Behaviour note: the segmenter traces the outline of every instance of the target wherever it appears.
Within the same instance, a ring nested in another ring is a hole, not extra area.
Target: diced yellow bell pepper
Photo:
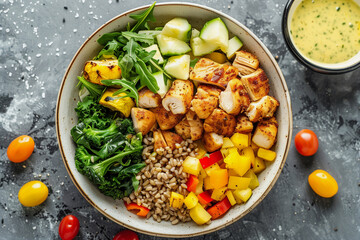
[[[200,159],[204,157],[207,152],[207,150],[206,150],[202,141],[203,140],[198,140],[194,142],[197,144],[198,151],[196,157],[196,158]]]
[[[248,158],[249,158],[250,162],[250,163],[254,163],[255,159],[255,155],[253,149],[250,147],[246,147],[248,148],[244,148],[241,152],[240,154]]]
[[[244,189],[248,188],[251,180],[251,178],[239,177],[234,176],[230,176],[229,179],[228,184],[228,188],[231,189]]]
[[[249,142],[248,135],[246,134],[236,133],[230,138],[233,143],[238,149],[242,149],[249,146]]]
[[[189,213],[191,218],[192,218],[194,222],[195,222],[199,225],[205,224],[207,222],[211,219],[211,215],[198,203],[194,208],[191,208]]]
[[[181,208],[183,204],[184,200],[184,196],[180,194],[175,192],[171,192],[170,203],[170,205],[174,208]]]
[[[258,174],[262,172],[266,167],[264,160],[258,157],[255,157],[255,163],[253,167],[253,170],[255,174]]]
[[[198,176],[202,168],[200,162],[198,158],[188,156],[184,161],[182,165],[183,167],[183,172],[185,172],[193,175]]]
[[[228,170],[226,169],[221,169],[217,170],[214,170],[209,177],[210,185],[215,189],[217,189],[227,185],[228,183],[229,178],[228,175]]]
[[[242,177],[246,177],[251,179],[249,186],[249,188],[253,190],[254,189],[259,186],[259,182],[257,177],[253,170],[251,169]]]
[[[130,115],[131,110],[135,105],[134,101],[129,97],[127,97],[121,98],[121,97],[126,95],[126,93],[121,93],[115,96],[113,96],[113,92],[114,93],[119,89],[111,88],[107,88],[107,89],[103,94],[99,102],[99,104],[100,104],[114,111],[118,111],[122,113],[125,117],[129,117]]]
[[[228,156],[229,152],[229,150],[224,148],[220,149],[220,150],[224,159],[225,158]]]
[[[198,202],[198,199],[194,192],[190,192],[184,200],[184,202],[188,209],[190,209],[194,207],[195,207]]]
[[[233,143],[230,139],[231,138],[226,137],[224,139],[223,137],[223,142],[222,149],[226,149],[228,148],[235,147]]]
[[[239,176],[243,176],[250,168],[251,164],[251,159],[249,156],[242,153],[242,155],[240,155],[237,151],[233,151],[233,149],[231,148],[229,148],[229,154],[224,160],[228,169],[233,169]]]
[[[229,153],[227,157],[223,159],[226,164],[226,168],[231,169],[232,169],[236,168],[239,157],[240,159],[240,154],[238,152],[236,148],[229,148]]]
[[[218,170],[220,169],[220,165],[219,167],[218,163],[214,163],[214,164],[206,168],[205,171],[207,175],[208,176],[212,175],[211,174],[214,170]]]
[[[270,161],[271,161],[275,160],[276,156],[276,152],[272,151],[273,150],[268,150],[263,148],[259,148],[257,154],[257,156],[265,160]]]
[[[237,203],[234,197],[232,192],[229,190],[226,192],[226,195],[229,201],[232,206],[236,204]]]
[[[201,169],[199,176],[198,175],[199,182],[196,188],[195,193],[197,195],[203,192],[204,180],[207,176],[207,175],[204,169]]]
[[[226,197],[226,193],[227,187],[225,186],[226,187],[217,188],[219,189],[214,189],[214,191],[212,193],[211,198],[217,201],[221,201],[222,200]]]
[[[238,189],[234,191],[233,190],[233,194],[237,202],[240,200],[242,204],[243,203],[247,202],[249,198],[250,198],[252,194],[252,190],[249,188],[245,189],[242,190]]]

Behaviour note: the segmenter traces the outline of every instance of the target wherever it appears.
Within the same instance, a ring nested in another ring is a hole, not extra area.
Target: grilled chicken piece
[[[249,107],[246,112],[247,117],[248,117],[251,122],[255,122],[259,121],[264,118],[271,118],[279,105],[279,102],[274,98],[270,96],[267,95],[263,97],[258,101],[255,102],[251,102]]]
[[[190,125],[186,117],[184,117],[175,127],[175,129],[176,133],[180,135],[183,139],[190,139],[191,137],[191,130]]]
[[[203,139],[204,146],[208,152],[213,152],[221,148],[223,144],[223,136],[219,135],[215,133],[205,133]]]
[[[191,103],[192,104],[192,108],[196,114],[197,114],[200,119],[205,119],[212,113],[214,109],[218,107],[218,103],[219,97],[221,91],[222,90],[217,87],[210,85],[202,84],[198,86],[196,95],[195,96]]]
[[[251,133],[253,129],[253,124],[246,115],[240,115],[236,117],[237,123],[235,130],[235,132],[239,133],[248,134],[246,133]]]
[[[236,115],[244,111],[248,108],[250,103],[250,99],[243,85],[240,80],[235,78],[231,80],[228,84],[226,89],[222,92],[220,94],[219,100],[219,104],[220,108],[221,108],[229,114]]]
[[[228,114],[224,111],[221,109],[215,109],[207,119],[206,117],[204,124],[204,128],[205,132],[214,132],[220,135],[227,136],[231,136],[234,132],[236,124],[236,121],[234,116]]]
[[[162,148],[164,148],[168,145],[167,144],[161,130],[155,130],[153,131],[154,143],[154,150]]]
[[[243,50],[241,51],[236,52],[236,56],[233,63],[233,66],[237,68],[239,72],[240,75],[243,76],[250,74],[255,71],[258,67],[259,65],[259,61],[256,56],[246,51]]]
[[[259,67],[256,71],[248,75],[241,77],[241,80],[247,91],[252,101],[256,101],[265,96],[269,93],[270,88],[268,79],[264,71],[260,68]]]
[[[201,139],[203,132],[203,124],[196,114],[196,113],[190,110],[179,124],[176,125],[175,128],[176,133],[180,135],[183,139],[190,139],[190,138],[194,141]]]
[[[119,66],[118,65],[118,60],[92,60],[86,62],[84,68],[83,72],[84,78],[90,82],[101,85],[103,85],[100,80],[117,79],[121,78],[121,70]]]
[[[276,140],[278,125],[276,120],[274,116],[269,119],[263,120],[259,122],[255,130],[252,140],[256,145],[262,148],[269,149],[273,146]]]
[[[139,94],[139,107],[144,108],[155,108],[161,105],[161,98],[159,94],[155,93],[154,93],[147,88],[145,87],[138,92]]]
[[[168,111],[170,111],[174,114],[184,114],[189,110],[191,103],[192,98],[193,98],[194,87],[191,81],[185,80],[175,80],[172,84],[171,88],[169,90],[166,94],[162,101],[162,104],[164,108]]]
[[[121,93],[117,95],[113,96],[113,94],[119,89],[111,88],[107,88],[105,92],[103,94],[99,102],[99,104],[100,104],[114,111],[118,111],[119,112],[126,117],[130,117],[131,110],[135,105],[134,101],[129,97],[122,97],[126,95],[126,93]]]
[[[134,129],[136,132],[140,132],[144,135],[146,135],[153,127],[156,122],[155,115],[154,113],[148,110],[140,108],[135,108],[134,106],[131,110],[131,115],[134,127]]]
[[[171,150],[175,150],[176,148],[176,143],[180,144],[183,140],[182,137],[175,133],[168,131],[162,131],[163,136],[165,139],[167,146],[169,146]]]
[[[190,79],[196,81],[202,82],[203,83],[212,84],[224,89],[226,88],[227,84],[230,80],[235,78],[238,74],[238,70],[234,67],[226,64],[220,64],[206,58],[201,58],[195,65],[194,69],[190,72]]]
[[[155,115],[155,117],[159,126],[161,130],[168,130],[176,126],[182,119],[184,115],[182,114],[174,114],[170,111],[166,111],[166,110],[161,104],[159,107],[151,109],[151,110]]]

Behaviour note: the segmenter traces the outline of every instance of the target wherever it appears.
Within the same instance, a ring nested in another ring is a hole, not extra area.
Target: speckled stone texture
[[[0,0],[0,184],[0,239],[58,239],[58,226],[61,219],[67,214],[75,214],[80,220],[81,228],[77,239],[111,239],[122,227],[105,218],[90,205],[80,194],[69,178],[60,156],[56,139],[54,117],[58,88],[66,68],[75,53],[87,36],[108,20],[126,10],[153,2],[149,0],[126,1],[122,0],[106,0],[101,1],[89,0],[60,1],[54,0]],[[319,240],[346,239],[360,239],[360,154],[360,70],[337,76],[328,76],[315,73],[302,66],[294,59],[285,46],[281,31],[281,18],[285,0],[260,1],[246,0],[241,1],[219,0],[198,0],[193,2],[203,4],[224,12],[242,22],[258,36],[277,58],[287,82],[292,100],[294,124],[294,136],[300,129],[307,128],[313,129],[319,136],[320,147],[315,156],[306,158],[299,155],[292,144],[286,164],[275,186],[263,202],[244,218],[226,228],[211,234],[192,239],[315,239]],[[307,177],[312,171],[319,168],[326,170],[336,178],[339,184],[339,193],[333,199],[324,199],[316,196],[308,186]],[[40,206],[32,208],[23,208],[16,197],[21,186],[31,180],[41,180],[49,187],[50,193],[45,203]],[[36,146],[34,153],[26,162],[19,164],[12,163],[7,159],[6,148],[13,138],[23,134],[29,134],[34,138]],[[140,234],[140,239],[161,239]]]

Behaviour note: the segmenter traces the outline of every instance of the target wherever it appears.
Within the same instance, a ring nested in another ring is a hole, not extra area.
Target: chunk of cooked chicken
[[[160,95],[151,91],[146,87],[144,88],[143,88],[138,92],[139,96],[139,107],[144,108],[155,108],[161,105],[161,99]]]
[[[121,69],[118,65],[118,61],[116,60],[91,60],[86,62],[84,68],[83,72],[84,78],[90,82],[101,85],[103,85],[100,80],[117,79],[121,78]]]
[[[241,80],[247,91],[252,101],[256,101],[265,96],[269,93],[270,88],[268,79],[264,71],[260,68],[259,67],[256,71],[248,75],[241,77]]]
[[[231,136],[233,133],[235,129],[236,123],[235,117],[227,113],[221,109],[218,109],[218,108],[213,111],[209,117],[205,119],[204,126],[204,127],[205,132],[214,132],[220,135],[227,136]]]
[[[233,62],[233,66],[237,68],[239,72],[240,75],[243,76],[250,74],[255,71],[258,67],[259,65],[259,61],[256,56],[246,51],[242,50],[237,52],[236,51],[236,56]]]
[[[175,150],[176,148],[176,143],[180,144],[183,140],[182,137],[175,133],[168,131],[162,131],[162,133],[165,139],[167,146],[169,146],[171,150]]]
[[[202,84],[200,84],[197,89],[197,93],[196,93],[194,98],[191,103],[193,109],[200,119],[204,119],[208,117],[213,111],[214,109],[218,107],[219,96],[221,91],[218,87],[210,85]]]
[[[156,122],[155,115],[154,113],[146,109],[133,107],[131,110],[131,115],[134,127],[134,129],[136,132],[140,132],[144,135],[146,135],[153,127]]]
[[[236,117],[237,124],[236,125],[235,132],[239,133],[248,134],[246,133],[251,133],[253,129],[253,124],[249,119],[248,117],[242,114]]]
[[[121,93],[117,95],[113,96],[113,94],[119,89],[111,88],[107,88],[105,92],[103,94],[99,102],[99,104],[100,104],[114,111],[117,111],[124,115],[125,117],[129,117],[131,112],[131,110],[135,105],[134,101],[129,97],[123,97],[127,94],[125,93]]]
[[[221,148],[223,144],[223,136],[215,133],[205,133],[203,137],[203,140],[204,146],[208,152],[213,152]]]
[[[177,134],[178,134],[184,139],[190,139],[190,138],[194,141],[201,139],[203,132],[203,124],[201,120],[198,117],[194,111],[189,110],[185,117],[184,117],[180,123],[175,126],[175,130]]]
[[[163,99],[162,102],[163,107],[168,111],[170,111],[174,114],[184,114],[189,110],[191,103],[191,101],[193,98],[194,87],[191,81],[185,80],[174,80],[171,87]]]
[[[151,109],[151,110],[155,115],[156,120],[161,130],[168,130],[174,127],[181,121],[184,116],[183,114],[174,114],[170,111],[167,111],[161,104],[159,107]]]
[[[219,106],[225,111],[229,114],[236,115],[246,110],[248,107],[250,103],[250,99],[243,85],[239,79],[235,78],[230,81],[227,86],[225,90],[220,93],[219,102]]]
[[[203,83],[212,84],[224,89],[226,88],[227,84],[230,80],[235,78],[238,74],[238,70],[234,67],[226,64],[220,64],[206,58],[201,58],[195,65],[193,69],[190,74],[190,79],[196,81],[202,82]]]
[[[180,135],[183,139],[190,139],[191,137],[191,130],[190,125],[186,117],[184,117],[175,127],[175,129],[176,133]]]
[[[250,121],[255,122],[259,121],[264,118],[268,118],[273,116],[274,113],[279,105],[279,102],[273,97],[266,95],[259,100],[255,102],[251,102],[249,107],[246,112],[246,114]]]
[[[278,125],[276,120],[275,117],[271,117],[270,119],[266,119],[259,122],[255,130],[252,140],[256,145],[262,148],[269,149],[273,146],[276,141],[277,132],[278,128]]]
[[[189,110],[186,115],[186,118],[189,124],[190,128],[191,139],[194,141],[201,139],[203,132],[203,124],[201,120],[199,118],[194,111]]]
[[[154,150],[157,150],[158,149],[167,147],[167,144],[161,130],[158,129],[153,131],[154,143]]]

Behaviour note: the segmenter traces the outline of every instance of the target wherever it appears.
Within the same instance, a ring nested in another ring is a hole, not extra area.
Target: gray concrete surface
[[[126,1],[122,0],[105,0],[101,1],[89,0],[62,1],[56,0],[0,0],[0,181],[0,239],[58,239],[58,223],[65,215],[71,213],[79,217],[81,228],[79,235],[76,239],[111,239],[122,227],[105,218],[90,205],[80,194],[69,178],[63,165],[56,140],[54,116],[58,88],[66,68],[75,52],[85,39],[102,24],[123,11],[153,2],[149,0]],[[359,153],[360,147],[360,70],[337,76],[330,76],[314,73],[300,65],[290,54],[285,46],[281,31],[281,18],[285,0],[254,1],[250,0],[198,0],[193,1],[222,11],[242,22],[258,36],[277,58],[289,88],[293,105],[294,135],[301,129],[309,128],[315,131],[319,137],[320,147],[315,156],[306,158],[300,156],[292,145],[285,167],[277,183],[265,200],[244,218],[226,228],[211,234],[193,239],[314,239],[321,240],[344,239],[360,239],[360,157]],[[317,168],[329,171],[339,182],[339,193],[333,199],[323,199],[314,194],[307,184],[307,176]],[[19,188],[26,182],[34,179],[43,181],[49,187],[50,193],[45,203],[35,208],[25,208],[18,202],[17,195]],[[30,159],[21,164],[14,164],[8,161],[5,150],[14,137],[27,133],[35,139],[36,149]],[[161,239],[154,237],[140,234],[140,239]]]

